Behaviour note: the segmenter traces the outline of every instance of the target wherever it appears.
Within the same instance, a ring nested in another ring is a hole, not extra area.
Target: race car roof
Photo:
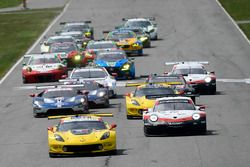
[[[166,84],[164,84],[150,83],[149,84],[147,83],[145,84],[143,84],[137,87],[137,88],[141,89],[142,88],[171,88],[171,86]]]
[[[51,36],[47,39],[60,39],[65,38],[63,39],[68,38],[72,38],[72,36],[68,35],[69,36],[65,35],[61,35],[57,36]]]
[[[62,32],[61,34],[62,36],[66,36],[69,35],[67,36],[74,35],[81,35],[84,33],[80,31],[71,31],[69,32]]]

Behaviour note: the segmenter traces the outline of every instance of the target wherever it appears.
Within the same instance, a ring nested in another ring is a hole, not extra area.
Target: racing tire
[[[109,99],[107,99],[104,104],[103,103],[104,108],[108,108],[110,104]]]
[[[207,127],[206,124],[203,124],[198,127],[195,128],[198,128],[194,131],[197,132],[198,134],[205,135],[207,131]]]
[[[153,135],[152,128],[145,126],[144,127],[144,135],[147,137],[149,137]]]
[[[141,50],[138,50],[138,54],[139,56],[143,56],[143,49],[139,49]]]
[[[217,91],[216,86],[217,85],[213,86],[212,86],[210,90],[210,93],[214,95],[215,95]]]
[[[131,116],[127,115],[127,119],[130,120],[128,119],[133,119],[133,116]]]
[[[27,83],[26,77],[25,79],[23,76],[22,82],[23,80],[23,84]]]
[[[49,157],[51,158],[55,158],[59,156],[58,155],[54,153],[49,153]]]

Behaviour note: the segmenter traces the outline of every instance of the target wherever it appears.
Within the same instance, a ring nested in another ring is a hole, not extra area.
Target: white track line
[[[219,1],[220,0],[216,0],[216,1],[219,6],[229,18],[232,22],[242,35],[249,45],[250,45],[250,41],[245,34],[238,25],[235,21],[229,14],[222,5]]]
[[[36,41],[29,49],[25,54],[29,54],[38,44],[41,40],[48,32],[52,27],[63,15],[67,10],[71,2],[71,0],[65,5],[65,6],[62,12],[53,20],[47,28],[40,36]],[[4,82],[7,77],[11,74],[18,65],[19,64],[20,64],[22,60],[22,56],[12,67],[4,76],[0,81],[0,85]]]

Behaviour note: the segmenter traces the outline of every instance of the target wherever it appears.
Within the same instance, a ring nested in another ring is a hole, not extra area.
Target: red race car
[[[63,63],[59,57],[58,54],[52,53],[54,54],[51,53],[47,54],[39,54],[25,55],[24,58],[22,72],[23,83],[29,83],[46,82],[57,81],[66,77],[67,75],[67,67]]]

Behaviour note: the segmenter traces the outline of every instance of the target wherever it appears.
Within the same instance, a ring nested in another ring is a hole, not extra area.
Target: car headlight
[[[154,31],[155,29],[153,27],[150,31],[149,29],[149,33],[155,32]]]
[[[148,39],[147,37],[140,37],[140,39],[139,37],[140,41],[144,41]]]
[[[127,63],[123,65],[121,70],[124,71],[125,71],[129,70],[130,66],[130,64],[127,64]]]
[[[97,95],[98,97],[102,97],[107,93],[104,91],[100,91],[102,92],[98,92]]]
[[[150,119],[151,122],[156,122],[158,119],[157,115],[151,115],[149,119]]]
[[[59,141],[64,142],[64,140],[60,135],[56,134],[54,135],[55,139],[55,140]]]
[[[196,113],[197,114],[193,114],[192,118],[195,120],[199,120],[200,118],[200,114]]]
[[[212,78],[211,77],[207,77],[204,79],[206,83],[207,83],[211,82]]]
[[[108,87],[112,87],[113,85],[113,83],[112,82],[108,82],[107,85]]]
[[[27,72],[31,72],[32,70],[32,68],[31,67],[27,67],[26,70]]]
[[[81,99],[76,100],[76,103],[84,103],[85,101],[85,99],[83,98],[79,98]]]
[[[101,140],[103,140],[109,138],[110,134],[110,132],[105,132],[100,139]]]
[[[75,61],[80,61],[81,59],[81,55],[76,55],[74,58]]]
[[[34,101],[34,104],[40,107],[41,106],[45,103],[42,101]]]
[[[131,100],[131,103],[134,105],[140,106],[140,104],[135,100]]]

